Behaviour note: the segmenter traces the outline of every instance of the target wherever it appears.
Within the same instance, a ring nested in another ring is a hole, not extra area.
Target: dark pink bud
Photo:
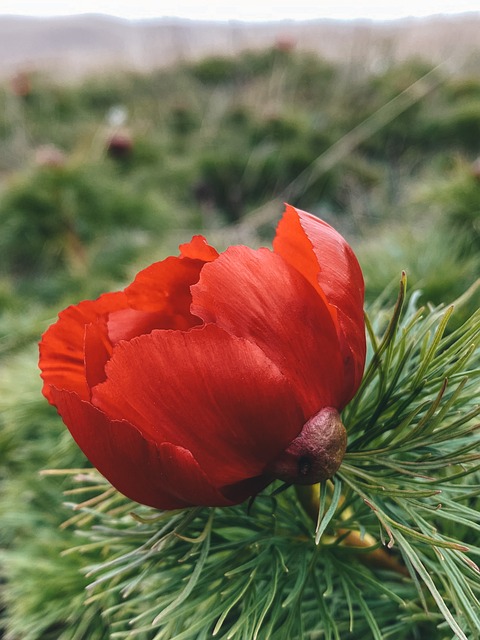
[[[328,407],[323,409],[307,421],[299,435],[293,440],[287,448],[274,462],[269,465],[267,472],[275,478],[293,484],[314,484],[325,480],[333,476],[340,466],[346,450],[347,436],[345,428],[336,409]]]

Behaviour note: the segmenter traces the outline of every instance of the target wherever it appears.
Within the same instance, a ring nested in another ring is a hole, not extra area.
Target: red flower
[[[345,451],[346,439],[338,414],[359,388],[365,360],[365,335],[363,315],[363,277],[351,248],[333,228],[309,214],[288,206],[277,230],[273,251],[234,245],[220,255],[200,235],[180,247],[181,255],[154,264],[139,273],[132,284],[122,291],[66,308],[43,336],[40,346],[40,366],[44,382],[43,393],[57,410],[88,459],[117,489],[135,501],[166,510],[193,505],[231,505],[261,490],[275,477],[311,484],[336,472]]]

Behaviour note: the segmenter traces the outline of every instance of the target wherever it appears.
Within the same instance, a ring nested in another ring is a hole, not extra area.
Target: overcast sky
[[[67,15],[82,13],[103,13],[131,19],[140,19],[167,16],[175,16],[183,18],[217,20],[257,20],[335,18],[339,19],[362,18],[381,19],[392,19],[407,16],[422,16],[441,13],[455,13],[480,10],[480,0],[380,0],[376,1],[338,0],[252,0],[126,0],[0,0],[0,15],[5,14],[40,16]]]

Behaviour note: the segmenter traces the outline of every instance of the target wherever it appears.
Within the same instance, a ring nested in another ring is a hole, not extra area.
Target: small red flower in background
[[[365,361],[365,333],[363,313],[364,284],[360,267],[349,245],[333,228],[313,216],[287,205],[271,250],[232,246],[220,255],[200,235],[180,247],[180,257],[170,257],[143,270],[125,290],[67,308],[44,334],[39,348],[44,395],[57,409],[76,441],[93,465],[121,492],[137,502],[166,510],[194,505],[231,505],[257,493],[276,477],[296,481],[286,469],[292,460],[300,482],[315,482],[336,472],[345,449],[344,431],[337,416],[359,388]],[[333,451],[334,463],[318,458],[315,474],[308,471],[315,466],[315,446]],[[310,433],[320,433],[313,446]]]

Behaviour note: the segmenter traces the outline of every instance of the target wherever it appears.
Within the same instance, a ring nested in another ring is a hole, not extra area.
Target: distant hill
[[[475,56],[478,64],[480,59],[480,12],[418,19],[411,18],[388,22],[323,20],[302,22],[290,21],[251,24],[239,22],[222,23],[167,19],[131,22],[100,15],[87,15],[64,18],[44,19],[0,16],[0,76],[6,77],[19,70],[32,69],[54,71],[64,78],[74,78],[87,73],[103,71],[113,68],[126,68],[141,71],[163,66],[182,59],[193,59],[212,54],[235,54],[242,50],[264,48],[270,46],[291,46],[316,52],[327,59],[348,61],[359,60],[372,67],[390,61],[397,61],[415,54],[433,62],[448,60],[454,67]]]

